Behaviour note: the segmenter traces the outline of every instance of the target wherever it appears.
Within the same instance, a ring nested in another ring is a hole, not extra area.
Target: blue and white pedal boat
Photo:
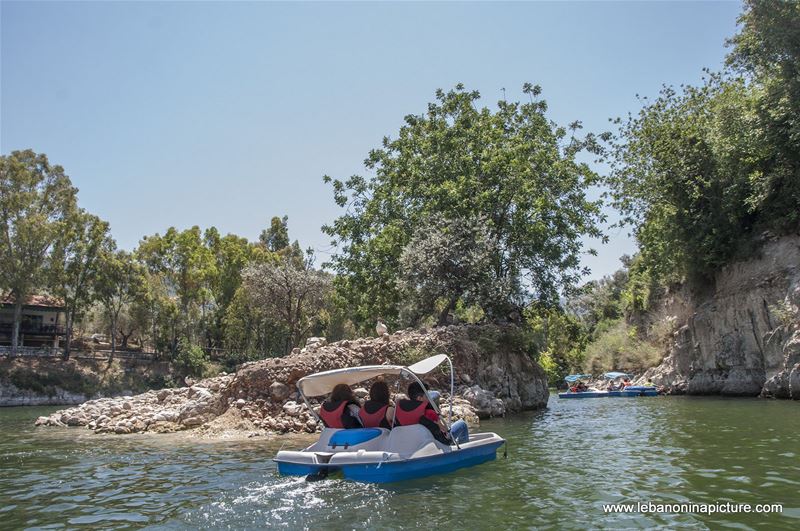
[[[585,391],[571,391],[559,393],[558,396],[561,399],[580,399],[613,397],[649,397],[658,396],[657,388],[653,386],[629,386],[623,389],[611,391],[597,390],[592,389]],[[573,384],[582,380],[591,379],[591,375],[578,374],[566,376],[565,381],[569,384]],[[624,377],[629,377],[628,373],[614,372],[609,372],[604,374],[605,379],[613,380]]]
[[[317,442],[300,451],[279,451],[274,459],[280,474],[323,477],[332,472],[341,472],[344,478],[361,482],[382,483],[413,479],[446,473],[496,459],[497,451],[506,441],[495,433],[471,433],[468,442],[450,445],[437,441],[426,427],[421,425],[397,426],[391,430],[380,428],[342,429],[324,428]],[[446,360],[450,363],[451,381],[450,421],[452,416],[452,403],[454,376],[450,359],[444,353],[426,359],[407,367],[390,365],[366,366],[327,371],[307,376],[299,380],[297,386],[304,401],[313,412],[307,398],[328,395],[336,384],[344,383],[351,385],[379,377],[392,376],[416,381],[426,389],[420,377],[430,372]],[[433,407],[440,413],[435,402],[431,400]]]

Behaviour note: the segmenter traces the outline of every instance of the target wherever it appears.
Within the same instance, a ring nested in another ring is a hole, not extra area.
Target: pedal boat
[[[397,426],[391,430],[380,428],[343,429],[324,428],[317,442],[300,451],[279,451],[274,459],[281,475],[297,475],[317,479],[334,472],[341,472],[345,479],[371,483],[386,483],[448,473],[463,468],[494,460],[498,449],[506,441],[495,433],[471,433],[468,442],[448,445],[435,440],[429,430],[421,425]],[[319,397],[329,394],[335,385],[342,383],[351,385],[382,376],[393,376],[418,382],[436,411],[441,414],[437,405],[431,398],[420,377],[430,372],[446,360],[450,366],[451,383],[449,425],[452,419],[452,400],[454,388],[454,377],[451,360],[445,354],[439,354],[409,366],[386,365],[354,367],[327,371],[306,376],[298,381],[297,386],[303,399],[311,412],[316,413],[309,403],[308,397]]]
[[[571,391],[563,392],[558,394],[559,399],[577,399],[615,397],[625,397],[629,398],[636,397],[646,397],[659,396],[656,387],[652,386],[629,386],[624,389],[612,391],[590,389],[586,391]],[[570,375],[565,378],[568,385],[586,379],[590,379],[591,375]],[[628,374],[620,372],[608,372],[604,374],[605,379],[613,380],[624,377],[629,377]]]

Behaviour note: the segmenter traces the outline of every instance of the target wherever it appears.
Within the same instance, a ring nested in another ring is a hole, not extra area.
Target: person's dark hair
[[[369,395],[371,400],[382,404],[388,405],[390,401],[390,394],[388,385],[383,381],[378,380],[372,383],[369,391]]]
[[[330,398],[331,402],[351,401],[355,401],[355,398],[351,389],[348,385],[343,383],[341,384],[337,384],[332,391]]]
[[[425,398],[425,393],[422,387],[419,382],[412,382],[407,389],[407,395],[409,399],[414,400],[418,398]]]

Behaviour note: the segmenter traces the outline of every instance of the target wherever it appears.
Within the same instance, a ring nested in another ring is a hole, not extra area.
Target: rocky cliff
[[[198,382],[188,387],[152,391],[132,397],[94,400],[37,420],[37,425],[84,426],[101,433],[161,432],[195,428],[199,431],[216,432],[230,430],[258,433],[312,432],[318,429],[316,420],[299,398],[295,383],[307,374],[343,367],[376,364],[400,364],[407,365],[436,353],[447,353],[454,361],[457,379],[454,414],[474,424],[479,417],[503,415],[507,412],[545,407],[548,397],[546,377],[541,369],[519,346],[517,329],[512,326],[450,326],[424,330],[405,330],[377,338],[350,340],[329,344],[322,338],[312,338],[302,350],[297,349],[289,356],[244,364],[235,374],[225,374]],[[449,389],[449,374],[435,371],[425,378],[429,386],[443,391]],[[357,394],[366,394],[362,388]]]
[[[672,393],[715,394],[738,396],[754,396],[758,395],[800,399],[800,237],[793,236],[766,241],[759,255],[749,260],[731,264],[717,275],[713,284],[701,294],[680,290],[664,299],[660,317],[674,321],[676,329],[667,354],[661,365],[646,372],[641,380],[651,378],[656,384],[666,386]]]

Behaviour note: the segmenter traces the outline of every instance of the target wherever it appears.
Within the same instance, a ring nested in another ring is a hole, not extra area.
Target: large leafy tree
[[[407,115],[396,139],[385,138],[381,148],[371,151],[364,164],[374,177],[353,176],[343,181],[324,178],[333,184],[335,201],[347,211],[324,229],[338,249],[330,264],[338,274],[337,287],[359,323],[371,325],[376,314],[396,320],[401,296],[396,281],[401,268],[400,257],[416,228],[427,218],[436,214],[449,219],[480,216],[486,220],[486,230],[495,245],[490,258],[494,281],[511,287],[505,300],[494,301],[493,312],[504,306],[506,312],[524,303],[528,292],[538,299],[556,299],[561,288],[571,286],[584,272],[580,265],[583,236],[599,237],[600,204],[587,198],[586,191],[598,178],[577,156],[583,150],[596,151],[594,136],[576,137],[580,122],[561,128],[546,118],[546,102],[539,99],[540,87],[525,84],[526,103],[499,101],[496,110],[478,107],[480,95],[459,85],[449,92],[439,91],[424,115]]]
[[[112,248],[105,249],[100,255],[98,273],[95,277],[95,284],[94,288],[98,299],[104,308],[110,323],[112,352],[116,351],[119,320],[121,313],[126,306],[145,296],[145,285],[144,268],[136,262],[130,253]]]
[[[743,31],[730,42],[735,46],[728,60],[739,69],[709,74],[702,86],[665,87],[657,99],[646,103],[638,114],[621,123],[620,133],[613,143],[614,163],[609,182],[625,222],[632,223],[641,251],[639,269],[659,281],[705,280],[740,253],[748,253],[752,242],[766,230],[781,232],[795,230],[800,222],[800,80],[800,3],[749,1],[742,17]]]
[[[744,10],[739,20],[742,29],[729,43],[734,47],[728,58],[728,64],[746,75],[755,91],[755,107],[758,127],[747,131],[738,131],[740,135],[756,135],[760,144],[765,148],[760,158],[754,162],[758,172],[754,177],[755,192],[750,202],[764,212],[778,212],[779,216],[772,216],[769,225],[776,230],[793,230],[800,222],[800,1],[746,0]]]
[[[421,224],[401,253],[399,285],[410,314],[410,322],[414,323],[421,318],[435,313],[437,304],[441,302],[438,314],[438,325],[446,324],[449,314],[455,310],[457,302],[461,300],[468,304],[482,304],[488,298],[504,298],[505,286],[495,286],[492,271],[492,258],[495,245],[486,229],[485,219],[465,219],[451,220],[435,217]]]
[[[312,267],[311,256],[299,266],[293,258],[288,256],[267,263],[253,264],[243,272],[243,286],[251,300],[261,308],[264,316],[278,326],[286,330],[284,353],[287,353],[300,344],[316,326],[320,325],[320,315],[330,291],[331,280],[329,275]]]
[[[151,276],[158,278],[162,282],[167,293],[174,294],[177,304],[178,314],[174,316],[177,320],[170,325],[177,335],[186,338],[191,344],[195,341],[198,330],[196,324],[204,321],[211,298],[211,286],[217,274],[215,259],[211,251],[205,244],[200,227],[195,226],[182,232],[170,227],[163,236],[158,234],[144,238],[135,253],[146,266]]]
[[[76,190],[61,166],[51,165],[45,155],[26,150],[12,152],[9,156],[0,156],[0,287],[9,291],[15,302],[12,335],[12,355],[16,354],[19,340],[19,329],[24,301],[35,289],[43,285],[50,252],[65,230],[69,216],[76,210]]]
[[[66,230],[60,234],[52,252],[51,267],[51,281],[54,293],[64,301],[66,320],[66,330],[64,354],[67,359],[70,353],[73,325],[81,316],[95,297],[93,282],[97,276],[103,274],[100,270],[103,263],[100,257],[103,252],[113,248],[114,244],[110,236],[108,223],[82,209],[77,209],[67,218],[65,226]]]

